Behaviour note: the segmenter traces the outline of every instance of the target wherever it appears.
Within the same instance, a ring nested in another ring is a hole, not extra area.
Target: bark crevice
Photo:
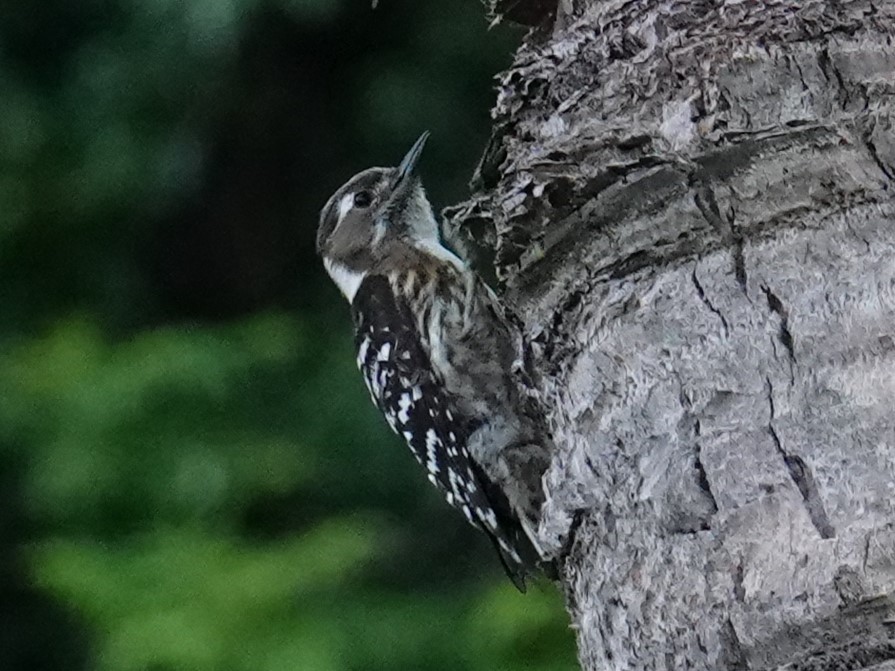
[[[696,267],[694,267],[691,277],[698,296],[707,309],[718,317],[724,330],[725,335],[729,334],[729,326],[727,321],[723,314],[712,304],[697,276]]]
[[[786,466],[789,476],[801,495],[806,510],[814,527],[821,538],[830,539],[836,536],[835,530],[830,521],[826,511],[819,491],[810,468],[805,461],[798,454],[791,454],[787,452],[774,426],[775,415],[774,390],[770,378],[766,378],[767,392],[769,408],[769,418],[767,429],[777,451]]]
[[[766,298],[769,309],[777,315],[780,321],[779,338],[786,349],[791,365],[796,365],[795,346],[795,342],[789,326],[789,315],[787,310],[780,299],[772,290],[769,286],[763,285],[761,288]]]

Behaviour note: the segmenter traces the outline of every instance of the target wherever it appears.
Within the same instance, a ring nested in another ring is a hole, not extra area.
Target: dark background
[[[323,273],[313,247],[318,211],[332,191],[360,168],[396,163],[423,129],[433,131],[420,169],[436,207],[460,200],[488,134],[492,76],[508,64],[521,33],[503,26],[489,31],[476,1],[381,0],[377,9],[357,0],[50,0],[40,3],[0,1],[0,639],[0,669],[127,670],[573,669],[574,648],[558,593],[541,583],[522,596],[505,580],[489,542],[446,506],[372,407],[355,368],[347,306]]]

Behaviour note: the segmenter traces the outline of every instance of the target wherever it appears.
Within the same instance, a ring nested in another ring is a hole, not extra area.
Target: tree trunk
[[[494,134],[474,180],[475,197],[445,213],[448,230],[490,248],[506,297],[524,322],[556,448],[545,482],[548,497],[541,529],[544,543],[563,555],[561,577],[584,669],[895,669],[895,548],[895,142],[892,107],[895,93],[895,2],[605,1],[496,0],[495,9],[542,26],[530,33],[499,82]]]

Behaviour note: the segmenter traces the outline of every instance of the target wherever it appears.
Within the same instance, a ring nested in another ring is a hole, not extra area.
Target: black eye
[[[354,196],[354,206],[361,208],[365,208],[369,207],[372,201],[371,194],[367,191],[359,191]]]

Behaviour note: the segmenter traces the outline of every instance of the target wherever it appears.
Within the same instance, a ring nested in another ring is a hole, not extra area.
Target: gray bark
[[[545,482],[548,497],[541,526],[542,540],[561,556],[561,578],[584,669],[895,669],[895,506],[895,136],[893,128],[895,2],[590,1],[496,1],[495,12],[510,7],[540,29],[532,31],[499,81],[494,134],[478,171],[473,199],[446,212],[448,229],[493,251],[497,275],[524,324],[556,448]]]

